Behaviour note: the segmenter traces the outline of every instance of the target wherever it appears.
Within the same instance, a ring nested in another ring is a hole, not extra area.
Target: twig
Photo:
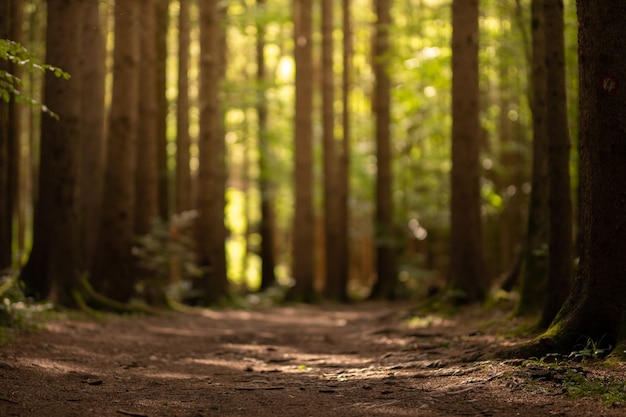
[[[116,411],[118,412],[117,413],[129,416],[136,417],[150,417],[146,414],[139,413],[127,411],[120,409]]]

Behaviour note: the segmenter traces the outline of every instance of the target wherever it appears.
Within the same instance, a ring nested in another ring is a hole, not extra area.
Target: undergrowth
[[[19,329],[35,328],[38,318],[52,310],[53,307],[51,303],[34,303],[25,296],[23,288],[23,283],[18,279],[16,271],[6,271],[0,277],[0,345],[4,345],[9,341],[14,330]]]

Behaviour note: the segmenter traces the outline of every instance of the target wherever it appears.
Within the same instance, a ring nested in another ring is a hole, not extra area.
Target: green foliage
[[[600,399],[605,407],[617,407],[626,404],[626,381],[618,379],[613,376],[594,376],[586,369],[580,366],[573,365],[571,361],[558,361],[559,355],[549,355],[539,360],[531,360],[524,363],[525,372],[527,377],[537,381],[552,382],[558,386],[557,391],[576,399],[585,398],[591,398]]]
[[[49,71],[59,78],[69,79],[71,75],[59,68],[48,64],[43,64],[37,63],[27,49],[19,43],[5,39],[0,39],[0,59],[4,60],[28,72],[45,72]],[[5,70],[0,69],[0,99],[9,102],[12,96],[18,102],[24,103],[34,107],[38,107],[45,113],[57,118],[59,117],[44,104],[29,96],[22,91],[22,80],[17,76]]]
[[[6,341],[11,329],[21,329],[30,327],[34,322],[35,318],[42,313],[52,309],[52,304],[48,303],[42,304],[35,304],[29,301],[25,295],[23,289],[23,283],[17,278],[17,273],[10,272],[5,275],[0,275],[0,346]]]
[[[189,289],[191,280],[202,275],[202,270],[197,266],[195,251],[195,241],[192,236],[192,226],[197,215],[196,211],[188,211],[171,217],[169,224],[156,217],[152,223],[151,233],[137,238],[137,243],[133,248],[133,255],[137,258],[139,267],[150,272],[139,283],[139,293],[145,295],[153,289],[164,288],[168,287],[168,296],[176,300],[181,300]]]

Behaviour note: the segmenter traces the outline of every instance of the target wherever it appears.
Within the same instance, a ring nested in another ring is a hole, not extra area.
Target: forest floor
[[[446,317],[424,312],[408,304],[365,303],[352,306],[296,306],[249,310],[226,309],[198,310],[195,314],[167,313],[151,316],[109,316],[103,322],[73,315],[48,320],[37,331],[20,331],[0,349],[0,416],[44,417],[93,416],[180,417],[225,416],[330,416],[626,416],[625,392],[626,366],[620,362],[567,362],[548,364],[541,360],[485,360],[483,355],[501,347],[529,339],[515,335],[526,324],[510,318],[505,311],[467,308]]]

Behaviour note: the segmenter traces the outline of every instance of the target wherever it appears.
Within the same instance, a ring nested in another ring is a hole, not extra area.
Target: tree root
[[[95,290],[88,281],[87,276],[83,276],[80,281],[80,289],[74,290],[72,293],[77,306],[82,311],[97,318],[100,311],[106,311],[121,314],[157,314],[161,311],[150,306],[126,303],[120,302],[107,297]]]

